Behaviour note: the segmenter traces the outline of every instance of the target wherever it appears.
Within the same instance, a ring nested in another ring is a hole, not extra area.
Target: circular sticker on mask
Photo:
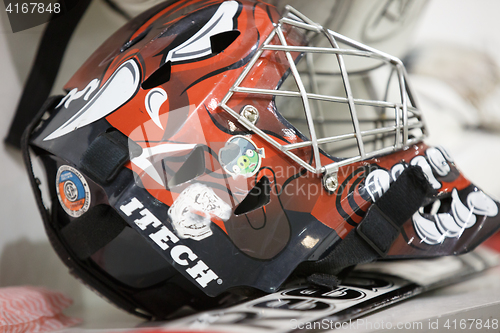
[[[243,175],[241,176],[249,177],[255,174],[260,169],[262,158],[265,158],[264,148],[258,148],[249,138],[237,135],[227,141],[224,147],[219,152],[219,159],[221,164],[227,172],[234,176]]]
[[[87,211],[90,205],[91,199],[89,186],[82,174],[72,167],[67,165],[59,167],[56,177],[56,190],[59,201],[62,207],[67,214],[73,217],[79,217]]]

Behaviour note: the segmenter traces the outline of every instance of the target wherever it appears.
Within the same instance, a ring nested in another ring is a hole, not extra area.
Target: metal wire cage
[[[421,141],[427,134],[422,114],[417,108],[415,99],[408,84],[406,71],[401,60],[329,30],[315,23],[293,8],[287,5],[285,14],[261,46],[220,104],[222,108],[238,120],[243,126],[268,142],[310,172],[318,174],[334,174],[342,166],[392,152]],[[261,130],[257,121],[259,110],[249,106],[238,112],[228,106],[228,102],[237,93],[257,96],[271,95],[278,111],[294,128],[303,140],[283,145]],[[264,52],[282,52],[289,66],[288,77],[275,89],[244,86],[247,78]],[[304,45],[292,45],[287,41],[286,32],[296,28],[307,37]],[[296,151],[311,146],[313,159],[303,160]],[[329,163],[322,161],[321,155],[330,156]]]

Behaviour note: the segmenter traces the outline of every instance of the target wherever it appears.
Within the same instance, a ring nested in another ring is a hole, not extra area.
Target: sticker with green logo
[[[242,175],[246,177],[249,177],[257,173],[261,165],[262,158],[265,158],[264,148],[259,148],[247,137],[238,135],[233,137],[227,141],[224,147],[219,152],[219,159],[221,164],[227,172],[234,176]]]

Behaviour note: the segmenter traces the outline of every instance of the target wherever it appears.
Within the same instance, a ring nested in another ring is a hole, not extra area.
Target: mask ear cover
[[[165,319],[175,317],[179,309],[187,306],[197,310],[202,310],[212,307],[219,306],[224,294],[219,297],[208,297],[169,264],[165,262],[169,268],[162,281],[143,288],[132,287],[112,276],[93,260],[92,256],[127,229],[134,232],[111,206],[104,204],[94,206],[78,218],[69,218],[55,198],[55,189],[51,187],[52,206],[50,210],[45,207],[41,194],[40,184],[33,174],[30,149],[41,158],[49,183],[53,181],[57,170],[55,162],[50,153],[31,144],[30,135],[40,123],[44,114],[54,109],[63,96],[57,96],[48,99],[33,121],[24,133],[22,146],[23,156],[38,207],[41,213],[45,229],[52,247],[74,276],[114,304],[135,315],[149,319]],[[130,158],[128,144],[123,134],[113,129],[102,134],[92,142],[82,159],[86,165],[84,174],[96,182],[110,182],[123,169],[123,165]],[[99,161],[99,155],[110,149],[119,149],[109,165]],[[131,147],[131,156],[140,154],[141,150]]]
[[[176,311],[185,306],[200,310],[218,305],[220,298],[212,298],[203,294],[167,262],[165,262],[161,271],[164,274],[159,282],[147,287],[132,287],[119,280],[109,272],[102,267],[89,255],[102,245],[106,246],[120,230],[136,233],[129,228],[113,209],[104,205],[95,207],[61,230],[61,235],[53,237],[52,245],[69,268],[72,274],[113,302],[128,312],[153,320],[161,320],[176,316]],[[134,263],[129,261],[126,265],[131,265],[133,270]],[[90,224],[84,226],[85,222]],[[89,230],[94,227],[94,231]]]

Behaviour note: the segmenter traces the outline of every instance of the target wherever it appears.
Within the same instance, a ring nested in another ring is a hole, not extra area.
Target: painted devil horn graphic
[[[93,79],[92,81],[88,83],[86,87],[79,91],[78,88],[75,88],[70,91],[64,98],[62,98],[58,105],[57,104],[56,109],[62,105],[66,108],[68,108],[71,102],[75,100],[77,100],[83,97],[83,100],[87,101],[93,92],[98,88],[100,81],[99,79]]]
[[[138,65],[135,60],[131,59],[122,64],[112,75],[99,91],[94,95],[92,99],[67,121],[44,139],[44,141],[52,140],[67,134],[77,129],[90,124],[110,114],[133,97],[138,89],[140,81],[140,71]]]
[[[145,103],[146,109],[150,117],[153,121],[159,128],[163,129],[160,119],[159,113],[160,109],[163,104],[168,98],[167,93],[161,88],[154,88],[149,91],[145,98]]]
[[[237,12],[239,6],[238,2],[231,0],[222,3],[212,18],[195,34],[189,39],[177,47],[171,50],[167,55],[165,62],[171,61],[174,62],[184,61],[205,56],[212,54],[211,37],[225,32],[232,31],[234,27],[233,19]]]

